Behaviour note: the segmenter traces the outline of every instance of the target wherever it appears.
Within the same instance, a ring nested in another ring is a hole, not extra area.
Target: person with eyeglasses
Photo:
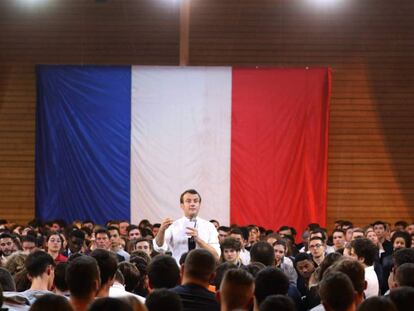
[[[316,266],[318,266],[321,264],[325,257],[325,242],[322,238],[318,237],[315,236],[310,239],[309,244],[309,249],[312,256],[312,258]]]

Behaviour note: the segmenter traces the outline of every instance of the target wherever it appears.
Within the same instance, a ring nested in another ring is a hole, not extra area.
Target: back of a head
[[[76,258],[70,262],[67,268],[66,275],[66,282],[70,292],[71,296],[82,299],[87,298],[96,293],[100,285],[100,274],[98,265],[95,259],[89,256],[82,255]]]
[[[7,269],[3,268],[0,267],[0,284],[4,292],[5,291],[16,291],[16,287],[15,282],[11,274]]]
[[[410,287],[397,287],[399,288],[392,289],[390,292],[389,297],[394,304],[397,308],[398,311],[405,311],[412,310],[414,305],[414,288]]]
[[[348,276],[341,272],[333,271],[335,272],[329,272],[325,274],[322,280],[319,284],[319,293],[322,303],[328,311],[327,305],[329,306],[329,310],[338,311],[344,311],[348,310],[351,305],[354,304],[354,289],[351,281]]]
[[[397,268],[395,276],[396,283],[400,286],[404,286],[413,287],[414,289],[414,263],[404,263]]]
[[[95,258],[98,264],[100,270],[101,286],[105,285],[105,284],[113,278],[118,267],[118,261],[114,253],[111,252],[107,250],[101,249],[96,249],[91,253],[91,257]]]
[[[250,251],[251,261],[252,262],[260,262],[264,264],[266,266],[273,266],[275,263],[275,256],[273,247],[268,243],[267,242],[259,241],[253,245]]]
[[[213,274],[215,270],[216,262],[214,256],[208,251],[204,249],[196,249],[189,252],[185,260],[184,265],[184,276],[196,279],[204,282],[208,282]]]
[[[414,263],[414,248],[405,248],[397,250],[393,255],[393,258],[394,266],[397,267],[405,263]]]
[[[289,280],[287,276],[279,269],[272,267],[267,267],[259,272],[256,277],[255,284],[255,294],[256,300],[259,306],[264,300],[267,296],[274,295],[285,295],[288,293],[289,285]]]
[[[57,289],[63,292],[68,290],[68,287],[66,281],[66,273],[68,265],[68,263],[66,262],[61,262],[56,265],[54,273],[54,284]]]
[[[141,274],[137,267],[133,264],[129,262],[120,262],[118,266],[118,270],[122,275],[124,281],[125,289],[126,291],[131,292],[135,289],[141,277]]]
[[[357,310],[360,311],[398,311],[396,307],[393,303],[392,301],[385,297],[381,296],[374,296],[369,298],[364,301],[359,305]]]
[[[94,301],[89,307],[87,310],[90,311],[115,311],[113,310],[120,311],[133,311],[132,306],[125,301],[124,300],[110,297],[106,297],[104,298],[99,298],[95,300]]]
[[[242,266],[241,269],[243,269],[250,273],[254,278],[255,278],[260,271],[266,268],[267,267],[263,264],[259,262],[252,262],[246,266]]]
[[[334,271],[341,272],[348,276],[352,283],[354,289],[357,293],[362,294],[365,289],[365,270],[361,263],[355,260],[349,259],[344,259],[335,263],[331,266],[330,271]]]
[[[146,298],[145,304],[149,311],[181,311],[183,308],[181,300],[178,294],[174,292],[170,291],[166,289],[156,289],[149,294]]]
[[[248,309],[249,304],[251,304],[253,300],[254,292],[254,279],[250,273],[244,270],[240,269],[229,269],[225,274],[221,283],[220,290],[221,304],[225,305],[227,310]]]
[[[295,304],[291,298],[285,295],[269,295],[260,305],[259,311],[273,311],[275,310],[280,311],[293,311],[297,310]]]
[[[25,263],[25,267],[27,271],[27,274],[32,277],[38,277],[40,276],[47,271],[48,266],[55,266],[55,262],[53,258],[47,253],[43,251],[39,250],[31,253],[30,253],[26,259]]]
[[[215,272],[215,276],[213,284],[216,288],[217,289],[219,289],[223,278],[225,273],[229,270],[232,269],[236,269],[238,268],[236,265],[229,262],[224,262],[226,263],[219,264],[216,268]]]
[[[351,241],[351,246],[354,250],[356,255],[360,258],[364,258],[364,263],[368,266],[372,266],[376,257],[378,253],[378,249],[376,245],[370,240],[366,238],[361,238]]]
[[[151,261],[147,268],[148,277],[151,288],[171,288],[179,285],[180,281],[180,271],[178,266],[175,260],[171,256],[163,255],[156,255]]]
[[[31,306],[29,310],[30,311],[57,311],[55,310],[64,311],[72,311],[74,310],[66,297],[58,295],[52,294],[45,294],[36,299],[36,300]]]

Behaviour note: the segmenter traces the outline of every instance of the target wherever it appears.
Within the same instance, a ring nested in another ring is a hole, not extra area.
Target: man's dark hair
[[[128,292],[133,292],[137,286],[141,279],[141,273],[135,265],[129,262],[124,261],[118,264],[118,271],[120,271],[121,272],[124,279],[125,290]]]
[[[107,229],[105,228],[100,228],[96,230],[95,231],[95,236],[97,236],[99,234],[105,234],[109,237],[107,238],[110,238],[110,235]]]
[[[119,283],[123,285],[125,285],[125,279],[122,273],[118,268],[114,276],[114,280]]]
[[[4,292],[5,291],[16,291],[16,287],[15,282],[11,274],[7,269],[0,267],[0,284]]]
[[[251,261],[252,262],[260,262],[264,264],[266,266],[273,266],[275,263],[275,256],[273,247],[268,243],[267,242],[259,241],[253,245],[250,251]]]
[[[56,295],[52,293],[50,294],[45,294],[38,297],[35,302],[31,305],[30,310],[31,311],[50,311],[54,310],[65,311],[73,311],[73,309],[69,301],[66,297],[60,295]]]
[[[317,236],[313,236],[313,237],[309,239],[309,243],[314,240],[318,240],[321,241],[322,244],[325,244],[325,239],[322,237]]]
[[[66,273],[66,282],[70,292],[71,296],[82,299],[83,298],[88,298],[91,294],[97,290],[96,286],[96,282],[100,283],[100,273],[97,261],[92,257],[84,255],[81,255],[69,262]]]
[[[22,242],[23,245],[23,242],[28,242],[36,244],[36,237],[35,237],[31,235],[25,235],[27,236],[23,236],[21,240]]]
[[[190,194],[194,195],[198,195],[200,204],[201,202],[201,197],[199,193],[194,189],[187,189],[189,190],[185,190],[180,196],[180,204],[183,204],[184,203],[183,199],[185,194],[189,193]]]
[[[351,281],[354,289],[357,293],[362,294],[365,289],[365,270],[362,264],[356,260],[348,259],[344,259],[334,263],[329,270],[334,271],[341,272],[347,275]]]
[[[141,232],[140,228],[136,225],[132,224],[128,226],[127,229],[127,234],[131,233],[129,232],[136,229],[137,229]]]
[[[390,300],[392,301],[399,311],[412,310],[412,309],[414,305],[414,288],[405,286],[406,287],[399,287],[391,290],[389,296]]]
[[[267,297],[266,297],[264,301],[261,304],[259,310],[262,311],[272,311],[276,310],[281,311],[296,311],[296,307],[295,304],[291,298],[285,295],[271,295]]]
[[[223,253],[225,249],[229,249],[236,250],[234,251],[240,252],[241,248],[241,243],[238,241],[231,237],[226,237],[221,245],[220,246]]]
[[[353,223],[351,221],[347,220],[343,220],[342,223],[341,227],[343,228],[346,227],[348,228],[346,229],[353,228]]]
[[[241,235],[243,239],[244,240],[248,240],[248,236],[249,236],[248,230],[244,227],[234,227],[236,228],[231,228],[229,235],[234,234]]]
[[[393,235],[391,239],[392,246],[397,238],[401,238],[404,239],[406,248],[410,248],[411,246],[412,240],[411,242],[411,237],[409,233],[405,231],[396,231]]]
[[[310,237],[312,234],[316,234],[320,233],[321,234],[323,239],[326,240],[327,238],[327,233],[326,229],[319,227],[320,228],[315,228],[315,229],[310,231]]]
[[[337,232],[341,233],[345,235],[346,234],[344,230],[337,228],[338,229],[334,229],[332,232],[332,237],[333,235],[333,234]]]
[[[358,258],[364,258],[364,264],[368,266],[372,266],[376,257],[378,253],[378,247],[370,240],[366,238],[359,238],[361,239],[356,239],[352,241],[351,242],[351,246],[354,250],[354,251]]]
[[[328,305],[332,310],[339,311],[346,311],[354,302],[354,290],[353,285],[351,281],[347,275],[341,272],[337,271],[333,271],[325,274],[322,280],[319,284],[319,293],[322,303]]]
[[[171,288],[179,285],[180,281],[180,271],[178,266],[175,260],[170,256],[160,254],[154,257],[151,261],[147,268],[148,277],[151,288]]]
[[[224,276],[224,275],[228,270],[232,269],[236,269],[238,268],[236,265],[229,262],[226,262],[219,264],[216,268],[214,281],[213,284],[217,290],[220,288],[220,285]]]
[[[229,233],[230,232],[230,228],[226,226],[219,226],[217,229],[218,232],[219,230],[222,231]]]
[[[10,238],[13,239],[13,237],[10,233],[6,232],[4,232],[0,234],[0,239],[6,238]]]
[[[398,311],[396,307],[391,300],[384,296],[373,296],[363,301],[358,307],[358,311],[374,311],[372,310],[379,311]]]
[[[149,294],[146,298],[145,304],[149,311],[179,311],[183,310],[183,308],[180,296],[176,293],[165,289],[156,289]]]
[[[118,262],[117,258],[114,253],[111,252],[103,249],[96,249],[91,253],[91,257],[93,257],[97,261],[99,268],[100,272],[101,286],[105,284],[111,279],[113,278],[116,271],[118,267]]]
[[[88,311],[114,311],[112,310],[121,311],[133,311],[133,310],[132,306],[122,299],[109,297],[105,297],[103,298],[99,298],[94,300],[92,304],[89,306]]]
[[[248,272],[255,278],[260,271],[266,268],[266,267],[263,263],[257,262],[252,262],[246,266],[243,266],[240,268]]]
[[[303,261],[307,260],[311,262],[312,262],[312,256],[310,254],[304,253],[298,253],[295,257],[294,262],[295,268],[297,264],[297,263]]]
[[[393,255],[393,260],[395,269],[396,268],[405,263],[414,263],[414,249],[412,248],[404,248],[397,250]]]
[[[401,220],[396,222],[395,221],[394,227],[399,226],[403,227],[404,230],[408,225],[409,224],[405,221]]]
[[[161,224],[159,223],[154,223],[153,226],[153,228],[160,228]]]
[[[228,310],[240,310],[245,309],[250,302],[251,294],[255,282],[253,276],[245,270],[235,268],[235,269],[228,269],[224,275],[221,287],[216,287],[217,289],[220,288],[222,303],[224,303]]]
[[[404,263],[398,267],[395,273],[395,279],[398,286],[406,286],[413,287],[414,289],[414,263]]]
[[[383,229],[386,229],[386,223],[382,221],[379,220],[375,221],[372,225],[373,227],[377,225],[381,225],[385,228]]]
[[[56,265],[54,273],[54,284],[56,288],[63,292],[68,290],[68,287],[66,281],[66,273],[68,265],[68,263],[66,262],[61,262]]]
[[[211,277],[215,270],[216,262],[214,256],[208,251],[204,249],[195,249],[190,251],[186,257],[184,264],[184,274],[189,276],[195,279],[203,281],[209,281]]]
[[[119,235],[120,233],[119,228],[115,226],[110,226],[107,228],[108,232],[111,231],[116,230]]]
[[[256,277],[255,284],[255,295],[257,302],[259,306],[264,300],[267,296],[274,295],[285,295],[288,293],[289,285],[289,279],[280,269],[272,267],[267,267],[259,272]]]
[[[38,250],[29,254],[25,262],[25,267],[29,276],[33,278],[34,277],[38,277],[45,273],[49,265],[50,266],[55,267],[55,262],[53,258],[47,253],[43,251],[39,250]]]

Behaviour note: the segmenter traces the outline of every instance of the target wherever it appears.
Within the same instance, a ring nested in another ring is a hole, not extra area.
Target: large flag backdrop
[[[135,223],[144,218],[156,223],[165,217],[179,218],[182,214],[179,205],[179,195],[185,189],[196,188],[202,196],[201,217],[208,219],[214,218],[225,224],[234,223],[245,225],[253,223],[274,229],[281,225],[291,225],[301,230],[310,222],[326,223],[327,159],[330,83],[330,71],[326,69],[291,69],[210,67],[94,66],[37,66],[38,91],[36,151],[36,214],[42,219],[90,219],[102,224],[111,219],[128,219]]]

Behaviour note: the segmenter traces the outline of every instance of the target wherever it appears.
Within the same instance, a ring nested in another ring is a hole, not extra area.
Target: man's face
[[[373,230],[368,232],[366,237],[370,240],[376,245],[378,244],[378,238],[375,232]]]
[[[406,248],[406,244],[404,238],[401,237],[397,237],[394,241],[393,245],[393,249],[396,250],[404,248]]]
[[[22,249],[24,253],[29,254],[35,247],[35,243],[33,242],[28,241],[24,241],[22,244]]]
[[[239,256],[239,252],[238,252],[234,249],[224,249],[223,252],[223,256],[226,262],[229,262],[234,263],[238,260]]]
[[[197,216],[200,208],[200,198],[197,194],[185,193],[183,197],[183,203],[181,203],[181,208],[183,209],[184,215],[185,217],[189,218],[193,218]]]
[[[279,231],[279,235],[282,237],[288,236],[292,236],[292,233],[290,229],[285,229],[287,230],[283,230]]]
[[[234,238],[236,240],[241,243],[242,248],[244,247],[245,243],[243,238],[242,235],[233,233],[229,235],[231,236],[230,237]]]
[[[128,237],[130,241],[131,240],[137,239],[142,237],[141,234],[140,230],[138,229],[134,229],[132,230],[128,233]]]
[[[97,233],[95,237],[96,245],[97,248],[106,249],[108,250],[109,249],[110,241],[108,235],[105,233]]]
[[[407,226],[405,230],[411,235],[413,232],[414,234],[414,224],[410,224],[412,225]]]
[[[138,243],[137,241],[135,248],[137,249],[135,250],[140,250],[146,253],[150,256],[151,254],[151,249],[150,245],[148,241],[139,241]]]
[[[314,272],[315,268],[315,267],[312,261],[308,260],[304,260],[297,263],[296,266],[299,273],[304,279],[309,279],[312,273]]]
[[[14,243],[12,239],[7,237],[8,238],[4,238],[0,239],[0,249],[4,256],[8,256],[13,253]]]
[[[374,230],[377,235],[378,238],[381,239],[384,237],[385,229],[383,225],[382,224],[378,224],[374,226]]]
[[[354,240],[359,238],[363,238],[364,236],[365,235],[361,232],[353,232],[352,236],[352,240]]]
[[[259,241],[260,235],[259,231],[255,228],[251,228],[249,231],[249,243],[257,243],[255,242]]]
[[[225,239],[228,235],[228,232],[222,230],[218,230],[218,236],[220,245]]]
[[[344,247],[345,239],[344,233],[340,232],[334,232],[333,235],[333,243],[336,249],[342,248]]]
[[[358,261],[363,262],[363,260],[360,260],[358,257],[358,256],[355,251],[354,248],[351,248],[349,255],[349,257],[353,259]]]
[[[315,258],[319,258],[324,255],[325,248],[324,245],[321,240],[313,240],[309,242],[309,249],[311,253],[311,255]]]
[[[53,231],[57,231],[55,232],[60,231],[61,228],[59,224],[57,223],[53,223],[51,227],[52,232]]]
[[[127,236],[127,228],[129,225],[129,223],[127,222],[121,222],[119,225],[120,235],[125,236]]]
[[[94,224],[90,222],[85,222],[87,223],[83,223],[83,226],[88,228],[92,230],[94,229]]]
[[[117,230],[109,230],[109,232],[111,248],[116,249],[120,246],[120,236]]]
[[[346,229],[345,230],[346,234],[345,237],[346,241],[350,242],[352,239],[353,230],[352,228],[348,228]]]
[[[72,236],[69,241],[69,248],[72,253],[76,253],[80,251],[81,251],[84,241],[78,237]]]

